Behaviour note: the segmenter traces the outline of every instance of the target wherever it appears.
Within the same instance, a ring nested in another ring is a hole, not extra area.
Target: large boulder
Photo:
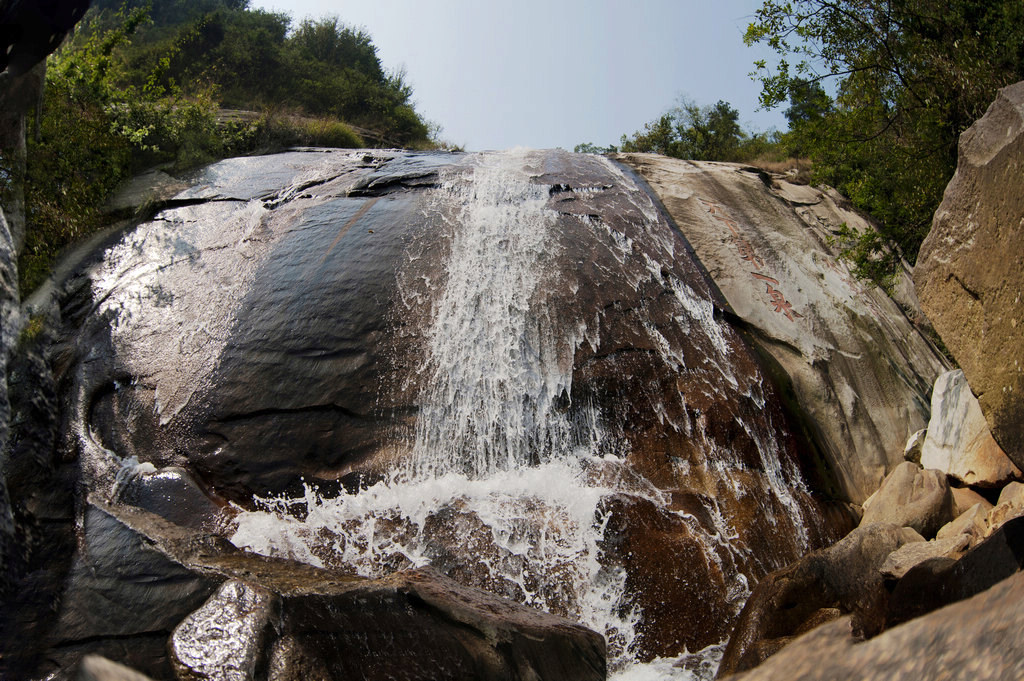
[[[727,644],[718,674],[722,677],[755,667],[803,632],[843,614],[853,614],[856,631],[863,635],[876,634],[884,625],[888,594],[884,587],[880,567],[892,552],[909,543],[923,543],[922,538],[909,528],[878,523],[860,527],[832,547],[811,553],[792,565],[771,574],[759,583],[747,601]]]
[[[851,620],[845,618],[826,624],[801,637],[757,668],[728,678],[732,681],[830,681],[834,679],[857,679],[861,681],[910,681],[945,678],[967,681],[1012,681],[1024,677],[1024,658],[1019,653],[1024,643],[1024,610],[1018,606],[1024,597],[1024,575],[1019,574],[968,600],[952,605],[888,631],[866,642],[859,642],[851,633]]]
[[[885,475],[900,462],[907,437],[926,426],[929,411],[928,396],[935,377],[948,367],[944,360],[906,314],[883,290],[854,277],[832,243],[842,224],[859,231],[874,229],[835,192],[796,185],[753,168],[732,164],[683,161],[652,154],[625,154],[615,157],[637,171],[650,184],[728,302],[729,310],[789,385],[786,396],[794,409],[806,411],[806,429],[817,445],[822,468],[828,468],[838,479],[837,493],[858,504],[875,491]],[[906,300],[907,312],[916,317],[912,300]]]
[[[56,623],[44,639],[25,639],[18,667],[5,660],[4,677],[70,679],[83,656],[100,655],[159,679],[254,679],[255,669],[273,668],[275,681],[309,678],[302,670],[320,669],[323,679],[365,678],[370,679],[602,679],[605,674],[604,638],[582,626],[458,584],[431,569],[399,572],[383,580],[367,580],[340,572],[243,552],[221,539],[170,523],[152,513],[93,500],[85,513],[85,546],[68,576]]]
[[[964,372],[999,445],[1017,466],[1024,468],[1024,365],[1020,359],[1024,345],[1024,307],[1021,294],[1024,285],[1024,194],[1020,191],[1021,169],[1024,164],[1024,81],[1002,89],[984,116],[960,136],[958,169],[947,187],[931,229],[920,250],[914,276],[923,309]]]
[[[879,489],[865,504],[861,526],[878,522],[910,527],[926,537],[934,537],[940,528],[955,518],[955,510],[952,492],[945,475],[935,470],[922,470],[917,464],[907,461],[899,465],[888,475]]]
[[[961,369],[941,374],[936,380],[933,391],[931,416],[919,461],[924,468],[940,470],[964,484],[982,487],[1003,487],[1010,479],[1021,477],[1021,472],[1005,454],[993,438],[976,399],[972,393]]]

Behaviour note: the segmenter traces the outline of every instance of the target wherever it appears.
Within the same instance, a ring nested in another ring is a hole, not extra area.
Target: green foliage
[[[19,265],[22,292],[31,291],[50,271],[53,261],[68,244],[97,230],[103,223],[102,208],[119,184],[141,170],[160,164],[183,170],[227,156],[296,146],[363,147],[367,139],[389,146],[429,147],[431,130],[411,106],[412,92],[402,72],[385,72],[369,36],[332,18],[304,21],[292,32],[288,15],[248,9],[248,0],[127,0],[119,11],[121,0],[99,0],[68,43],[49,59],[39,138],[30,139],[25,179],[27,234]],[[218,107],[270,111],[254,118],[218,123]],[[0,174],[6,186],[11,178],[10,169]],[[366,138],[349,125],[359,125]]]
[[[618,147],[614,145],[610,145],[606,147],[601,147],[588,142],[587,143],[577,144],[574,148],[575,153],[608,154],[616,153],[619,151]]]
[[[816,180],[830,183],[880,222],[881,238],[847,238],[847,253],[861,272],[881,281],[895,270],[901,256],[913,262],[956,163],[956,146],[959,134],[983,114],[998,88],[1024,78],[1024,2],[1010,0],[765,0],[747,31],[745,42],[766,44],[779,54],[776,63],[757,62],[755,76],[761,81],[761,104],[771,107],[790,100],[787,116],[792,127],[784,140],[789,152],[813,158]],[[833,102],[820,86],[827,79],[835,82],[836,96]]]
[[[622,152],[652,152],[678,158],[708,161],[746,161],[761,157],[774,157],[780,155],[780,139],[776,133],[747,134],[739,124],[739,112],[728,103],[720,100],[714,105],[702,107],[686,100],[646,126],[631,137],[623,136],[621,140]]]

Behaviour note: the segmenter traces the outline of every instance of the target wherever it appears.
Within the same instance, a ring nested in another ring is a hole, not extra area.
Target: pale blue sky
[[[346,23],[367,29],[386,69],[405,68],[419,113],[443,127],[442,138],[472,150],[501,149],[517,146],[572,149],[577,143],[616,144],[623,133],[632,133],[667,110],[681,95],[706,105],[723,98],[739,110],[746,129],[786,128],[781,111],[757,111],[758,85],[747,77],[760,53],[743,45],[742,36],[761,0],[632,0],[516,0],[501,3],[479,0],[252,0],[251,6],[287,12],[297,21],[308,16],[336,15]]]

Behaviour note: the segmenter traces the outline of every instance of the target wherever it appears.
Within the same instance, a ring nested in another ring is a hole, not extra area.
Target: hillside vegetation
[[[856,234],[848,229],[837,236],[859,274],[885,285],[904,259],[912,265],[956,166],[958,136],[983,114],[999,88],[1024,79],[1024,2],[1011,0],[764,0],[744,36],[747,44],[768,46],[778,58],[756,62],[753,76],[760,84],[762,105],[769,108],[787,104],[788,131],[753,134],[740,129],[737,112],[726,101],[707,108],[684,102],[613,147],[579,146],[580,151],[652,151],[682,158],[750,162],[767,165],[789,158],[811,161],[811,182],[831,184],[879,223],[879,233]]]
[[[296,24],[285,14],[248,9],[248,0],[128,0],[98,0],[65,45],[49,58],[40,115],[30,122],[25,181],[27,239],[18,264],[23,294],[32,290],[48,273],[55,258],[67,244],[98,229],[103,222],[102,207],[120,183],[143,169],[159,165],[180,171],[232,155],[271,151],[295,145],[347,147],[375,146],[421,148],[434,146],[431,126],[413,109],[412,92],[401,72],[389,72],[382,66],[370,36],[333,18],[307,19]],[[9,178],[17,172],[17,164],[3,158]],[[258,112],[242,116],[225,114],[224,109]]]

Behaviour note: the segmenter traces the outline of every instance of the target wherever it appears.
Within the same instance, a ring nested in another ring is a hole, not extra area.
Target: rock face
[[[1024,82],[1002,89],[984,116],[960,136],[958,170],[947,187],[930,232],[921,247],[914,275],[922,306],[964,372],[999,445],[1018,467],[1024,467],[1024,368],[1020,359],[1024,343],[1024,304],[1021,297],[1024,281],[1024,200],[1019,190],[1021,170],[1024,165]]]
[[[46,639],[23,641],[20,660],[4,657],[4,677],[69,679],[82,655],[103,655],[159,679],[253,679],[256,668],[274,670],[268,678],[277,681],[311,678],[422,679],[603,679],[605,674],[604,640],[600,635],[574,623],[462,586],[429,569],[401,573],[376,581],[239,551],[223,540],[174,525],[148,512],[91,502],[84,530],[90,553],[72,569],[58,622]],[[303,675],[311,669],[322,671],[321,676]]]
[[[1003,487],[1010,479],[1021,477],[1021,472],[1005,454],[993,438],[976,399],[972,394],[962,371],[957,370],[941,374],[936,380],[932,397],[932,410],[926,438],[921,450],[920,463],[924,468],[940,470],[965,484],[983,487]]]
[[[727,645],[718,673],[720,678],[755,667],[802,632],[847,613],[854,613],[855,628],[861,635],[878,633],[883,627],[887,593],[882,587],[883,577],[879,569],[890,553],[905,545],[923,542],[922,538],[910,529],[879,523],[860,527],[832,547],[809,554],[798,562],[770,575],[757,585],[747,602]]]
[[[729,678],[733,681],[823,681],[835,679],[858,679],[864,681],[915,681],[919,679],[948,678],[983,681],[1009,681],[1024,677],[1024,659],[1018,653],[1024,643],[1024,611],[1018,606],[1024,595],[1024,575],[1019,574],[978,595],[888,631],[869,641],[858,643],[851,635],[851,623],[848,617],[826,624],[803,636],[756,669]]]
[[[86,486],[104,498],[150,510],[173,522],[213,531],[227,526],[226,499],[256,513],[255,495],[292,497],[297,516],[313,517],[304,495],[346,496],[400,471],[416,479],[449,474],[475,479],[564,461],[613,470],[580,493],[595,504],[577,526],[587,530],[620,493],[634,498],[628,521],[662,530],[665,542],[644,541],[641,531],[618,525],[600,570],[625,572],[625,594],[616,612],[636,614],[636,640],[622,645],[640,660],[703,648],[721,640],[750,583],[849,529],[842,512],[828,517],[821,493],[835,490],[801,427],[784,410],[785,400],[688,247],[633,176],[605,159],[554,151],[475,155],[306,151],[223,161],[201,172],[154,217],[106,244],[63,289],[64,458],[80,460]],[[527,556],[510,556],[504,533],[485,525],[486,517],[445,493],[423,522],[413,522],[401,508],[337,522],[346,528],[362,522],[397,548],[418,541],[416,551],[469,583],[579,617],[579,598],[564,598]],[[345,549],[334,526],[301,537],[306,559],[336,566]],[[703,590],[674,584],[682,569],[657,558],[685,556]],[[364,567],[374,575],[409,565],[409,557],[396,548],[392,559]],[[678,612],[703,609],[720,614],[716,627]],[[644,505],[653,498],[666,507],[653,511]],[[529,571],[496,575],[490,569]]]
[[[941,472],[933,470],[922,470],[917,464],[907,461],[896,467],[885,480],[874,496],[866,502],[861,526],[879,522],[910,527],[926,537],[934,537],[940,528],[955,518],[954,504],[951,489],[945,477]]]
[[[761,349],[775,361],[792,384],[793,400],[807,410],[811,432],[825,461],[838,477],[839,492],[859,504],[876,489],[886,473],[899,463],[906,439],[927,424],[929,391],[936,376],[946,368],[944,361],[885,292],[856,280],[827,241],[843,223],[857,230],[872,228],[836,194],[799,186],[735,164],[688,162],[647,154],[626,154],[615,157],[639,172],[657,194],[727,300],[731,311]]]

